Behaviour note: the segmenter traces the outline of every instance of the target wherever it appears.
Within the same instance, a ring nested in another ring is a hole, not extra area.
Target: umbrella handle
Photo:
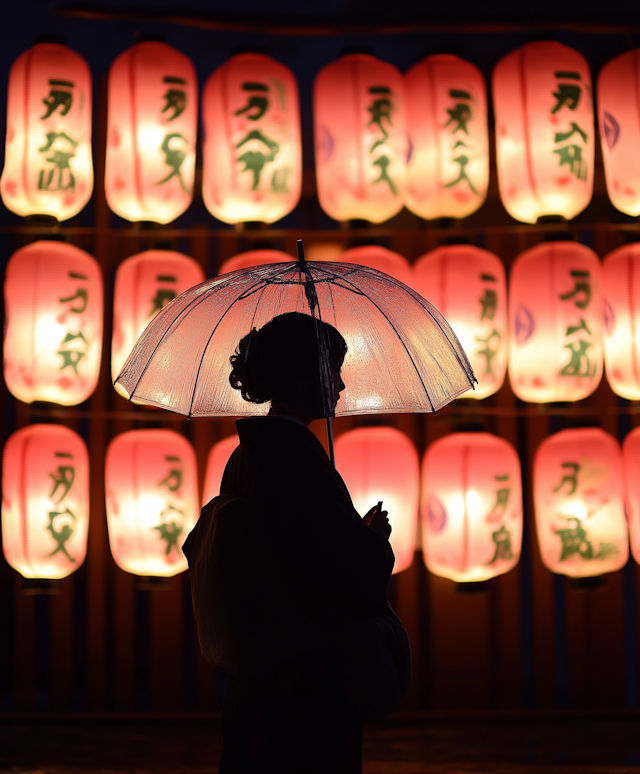
[[[326,417],[327,428],[327,432],[329,449],[331,461],[335,469],[335,458],[333,436],[332,421],[331,417]]]

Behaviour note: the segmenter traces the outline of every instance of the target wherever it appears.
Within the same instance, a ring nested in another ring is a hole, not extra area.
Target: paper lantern
[[[112,382],[117,377],[138,338],[155,315],[168,303],[190,287],[204,281],[204,274],[199,264],[191,258],[176,252],[163,250],[149,250],[126,259],[121,263],[116,272],[114,295],[114,310],[111,367]],[[119,384],[114,384],[119,395],[128,396]]]
[[[407,150],[403,76],[394,66],[366,54],[350,54],[324,67],[317,76],[314,85],[314,133],[317,185],[320,205],[327,214],[340,221],[358,218],[380,223],[397,214],[403,205]]]
[[[433,574],[459,582],[480,582],[507,572],[518,563],[521,550],[523,525],[521,472],[517,452],[507,441],[487,433],[454,433],[431,444],[423,460],[421,507],[424,563]]]
[[[623,444],[623,458],[625,493],[625,504],[632,554],[636,562],[640,564],[640,428],[636,428],[627,435]]]
[[[102,348],[103,292],[101,270],[95,259],[75,246],[57,241],[39,241],[21,248],[12,255],[7,266],[4,285],[5,307],[4,377],[8,388],[14,396],[24,402],[47,401],[65,405],[75,405],[86,400],[95,389],[99,375]]]
[[[640,244],[635,243],[624,246],[606,256],[603,262],[603,286],[605,329],[605,364],[607,378],[612,389],[619,396],[632,400],[640,400]]]
[[[512,389],[520,399],[531,402],[575,401],[585,398],[597,388],[603,372],[603,305],[601,285],[602,267],[596,254],[585,246],[572,242],[542,243],[518,256],[511,269],[509,292],[509,373]]]
[[[296,260],[292,255],[278,250],[262,249],[260,250],[253,250],[241,253],[225,261],[220,267],[218,273],[220,275],[243,269],[251,268],[256,266],[286,262],[291,262]]]
[[[211,500],[220,494],[220,487],[225,467],[232,453],[240,443],[237,433],[216,443],[211,449],[208,456],[205,477],[202,502],[203,507]]]
[[[368,245],[348,249],[337,258],[341,262],[362,265],[380,271],[409,286],[412,286],[412,274],[411,267],[406,258],[399,254],[377,245]]]
[[[475,389],[465,393],[464,398],[481,399],[493,394],[502,386],[506,374],[508,348],[506,279],[504,265],[495,255],[485,250],[467,245],[453,245],[439,248],[421,257],[414,266],[413,287],[443,314],[452,327],[470,360],[478,381]]]
[[[501,59],[494,69],[492,94],[495,115],[497,167],[500,197],[508,213],[517,220],[533,223],[542,216],[562,216],[567,219],[573,218],[585,208],[592,198],[593,188],[595,134],[591,80],[588,62],[575,50],[554,41],[540,41],[527,44]]]
[[[145,429],[126,432],[114,438],[108,446],[105,464],[107,521],[111,551],[116,564],[125,571],[136,575],[170,577],[187,570],[187,561],[180,548],[199,517],[195,453],[189,442],[175,431],[161,429]]]
[[[408,209],[426,219],[445,217],[463,218],[475,212],[485,200],[489,182],[489,158],[486,87],[482,74],[476,66],[456,56],[445,54],[431,55],[410,69],[405,75],[407,128],[409,143],[404,201]]]
[[[202,105],[204,129],[203,152],[203,198],[206,206],[213,216],[226,223],[257,221],[272,223],[282,218],[294,209],[300,198],[302,179],[302,164],[298,91],[295,77],[289,68],[268,56],[255,53],[243,53],[233,57],[215,71],[205,83]]]
[[[91,73],[85,59],[64,45],[53,43],[39,43],[21,55],[14,63],[9,73],[7,112],[7,129],[4,167],[0,181],[0,192],[5,206],[19,216],[50,215],[61,221],[77,215],[89,201],[93,188],[93,175],[91,141],[92,111]]]
[[[546,439],[537,450],[534,461],[534,498],[538,541],[543,563],[553,572],[573,577],[588,577],[618,570],[626,564],[628,557],[628,537],[623,505],[623,471],[622,456],[618,442],[609,434],[598,428],[583,428],[562,431]]]
[[[119,216],[130,221],[151,221],[163,224],[171,222],[185,211],[192,202],[195,167],[198,89],[194,66],[188,57],[165,43],[146,41],[137,44],[117,57],[110,68],[108,88],[108,120],[105,177],[105,191],[109,207]]]
[[[364,427],[341,434],[335,444],[336,467],[342,476],[351,496],[355,508],[362,516],[381,500],[388,513],[392,531],[390,540],[396,560],[393,572],[398,573],[410,567],[414,557],[418,510],[419,482],[419,463],[417,451],[406,435],[391,427]]]
[[[640,68],[640,50],[636,49],[620,55],[605,65],[599,73],[597,87],[598,118],[607,189],[610,200],[617,209],[631,216],[640,216]]]
[[[64,426],[35,424],[14,432],[5,445],[3,453],[2,496],[2,531],[3,551],[7,562],[25,578],[60,579],[69,575],[81,566],[86,556],[89,513],[89,461],[86,445],[78,434]]]

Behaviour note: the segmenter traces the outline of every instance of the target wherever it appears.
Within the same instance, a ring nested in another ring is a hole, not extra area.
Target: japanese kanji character
[[[478,193],[466,172],[466,167],[470,160],[468,156],[463,153],[452,160],[452,161],[460,166],[458,177],[451,181],[444,184],[443,188],[449,188],[454,186],[465,179],[469,186],[469,187],[474,194]]]
[[[587,165],[582,156],[583,147],[573,144],[552,150],[554,154],[558,155],[559,161],[559,166],[568,165],[572,174],[574,174],[578,179],[583,181],[587,179]]]
[[[388,167],[390,163],[390,159],[385,155],[380,155],[373,163],[373,165],[379,167],[380,173],[378,177],[373,182],[374,185],[383,181],[387,183],[390,189],[394,195],[397,195],[397,189],[394,183],[388,173]]]
[[[280,149],[279,143],[276,142],[267,137],[259,130],[252,130],[241,141],[236,144],[235,148],[239,149],[252,140],[256,140],[264,145],[269,153],[253,150],[248,150],[238,157],[237,161],[246,164],[242,172],[250,170],[253,176],[253,182],[251,190],[256,190],[259,185],[262,172],[265,165],[275,159]]]
[[[485,369],[483,377],[490,376],[495,381],[496,377],[492,369],[492,361],[500,350],[501,342],[501,334],[495,327],[492,332],[486,337],[475,337],[475,341],[486,345],[481,349],[477,350],[477,354],[485,357]]]
[[[574,525],[563,528],[554,531],[561,539],[562,546],[561,555],[558,561],[563,561],[578,553],[583,559],[590,560],[594,558],[593,546],[587,539],[587,532],[582,526],[580,520],[576,517],[567,517],[567,522]]]
[[[496,489],[496,500],[492,509],[489,515],[491,517],[502,517],[508,505],[511,489],[509,486],[504,486]],[[494,477],[494,480],[498,482],[507,482],[510,477],[509,473],[504,475],[499,475]]]
[[[71,313],[82,314],[86,309],[88,302],[88,291],[84,288],[77,288],[75,293],[71,296],[58,298],[58,303],[67,303],[75,301],[77,299],[80,303],[79,307],[72,306],[68,308]]]
[[[579,340],[576,342],[571,342],[563,346],[570,351],[570,361],[560,370],[560,375],[565,376],[574,376],[591,378],[595,375],[596,367],[595,363],[591,363],[587,354],[587,351],[593,344],[584,340]]]
[[[485,288],[483,296],[478,299],[481,306],[481,313],[480,320],[488,319],[489,320],[493,320],[497,309],[497,292],[492,288]]]
[[[60,464],[57,468],[55,473],[49,473],[49,476],[52,480],[52,488],[48,498],[53,499],[59,488],[63,489],[57,501],[58,503],[65,499],[73,485],[75,477],[75,467],[72,465],[64,465]],[[54,455],[58,457],[73,458],[70,453],[59,452]]]
[[[570,110],[575,111],[579,104],[581,96],[581,86],[574,84],[559,83],[557,87],[559,90],[552,92],[557,101],[551,112],[553,114],[557,113],[565,104]],[[581,80],[580,74],[572,71],[557,71],[555,74],[556,78],[567,80]]]
[[[235,116],[246,114],[247,119],[253,121],[257,121],[264,115],[268,108],[269,104],[267,97],[259,94],[249,96],[247,103],[244,107],[234,112]],[[269,92],[268,85],[259,82],[243,82],[242,89],[246,91],[250,91]]]
[[[495,547],[494,555],[488,564],[489,565],[494,563],[499,560],[508,560],[513,559],[513,554],[511,544],[511,532],[502,524],[499,529],[492,532],[492,537]]]
[[[558,493],[565,484],[569,485],[569,489],[566,493],[567,497],[574,494],[578,485],[578,476],[581,466],[578,462],[563,462],[561,466],[563,470],[572,472],[564,473],[560,482],[552,491],[553,494]]]
[[[162,114],[173,111],[173,115],[166,116],[168,122],[172,121],[184,112],[187,102],[187,98],[186,89],[174,88],[168,88],[162,98],[165,100],[165,104],[161,111]],[[185,79],[179,77],[165,76],[162,81],[167,84],[174,84],[177,86],[181,85],[186,86],[187,82]]]
[[[566,293],[559,295],[560,300],[566,301],[572,299],[576,296],[582,294],[582,298],[574,301],[574,305],[578,308],[584,310],[589,306],[591,298],[591,293],[590,272],[585,270],[571,270],[570,275],[574,280],[574,288]]]
[[[582,138],[586,144],[588,137],[587,133],[582,130],[576,122],[570,122],[570,130],[563,132],[556,132],[554,142],[557,143],[562,142],[570,138],[577,132]]]
[[[455,104],[453,108],[447,108],[446,111],[450,118],[444,126],[445,128],[453,124],[455,125],[451,132],[454,135],[459,129],[469,136],[467,125],[472,116],[471,109],[468,104],[460,102]],[[451,89],[448,94],[455,99],[464,99],[471,100],[471,94],[463,90]]]
[[[182,469],[179,467],[171,467],[166,477],[159,482],[157,486],[165,486],[172,492],[179,490],[182,485]],[[166,456],[165,459],[168,462],[180,463],[181,461],[180,457],[172,456]]]
[[[38,184],[38,190],[66,190],[75,191],[75,178],[70,168],[70,161],[75,155],[75,150],[79,143],[64,132],[56,132],[52,131],[45,134],[47,142],[37,150],[41,153],[47,153],[52,150],[52,155],[44,160],[53,164],[54,168],[47,170],[40,170]],[[57,187],[51,187],[57,174]]]
[[[66,544],[72,535],[74,530],[69,521],[65,521],[60,529],[56,529],[55,523],[56,519],[63,516],[67,516],[75,522],[77,518],[69,508],[62,511],[49,511],[48,516],[49,522],[46,528],[50,533],[56,544],[54,550],[46,557],[51,557],[59,552],[63,553],[70,562],[76,562],[75,558],[71,557],[66,547]]]
[[[47,109],[45,113],[40,120],[46,120],[60,107],[59,116],[66,116],[71,108],[73,101],[73,94],[71,90],[75,87],[73,82],[59,79],[50,79],[48,81],[50,88],[48,96],[41,100]]]
[[[156,293],[152,300],[152,308],[149,314],[149,317],[153,317],[157,312],[161,310],[164,306],[177,297],[177,292],[171,288],[157,288]]]
[[[392,109],[392,103],[389,96],[383,96],[373,101],[367,108],[370,115],[368,126],[375,125],[379,128],[383,136],[374,142],[369,151],[370,155],[376,148],[385,143],[389,136],[388,132],[384,125],[385,120],[389,127],[393,126],[391,117]],[[377,94],[392,95],[391,88],[384,86],[374,86],[369,88],[369,94]]]
[[[187,156],[187,151],[182,147],[175,147],[171,145],[171,142],[176,139],[188,146],[188,140],[181,133],[168,133],[164,138],[160,148],[165,155],[165,164],[171,168],[171,172],[164,178],[154,185],[163,185],[175,176],[177,176],[183,192],[186,192],[186,187],[183,180],[180,169],[182,164]]]

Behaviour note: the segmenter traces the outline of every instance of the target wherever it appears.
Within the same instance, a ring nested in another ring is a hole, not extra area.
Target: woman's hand
[[[373,508],[371,508],[363,518],[363,522],[380,534],[386,539],[388,539],[391,533],[392,529],[388,519],[388,512],[382,509],[382,502],[378,502]]]

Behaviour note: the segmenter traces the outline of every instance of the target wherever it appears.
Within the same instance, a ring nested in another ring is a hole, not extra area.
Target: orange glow
[[[538,542],[543,563],[553,572],[573,577],[588,577],[618,570],[626,564],[628,557],[628,537],[623,505],[623,473],[622,456],[618,442],[609,434],[598,428],[583,428],[562,431],[544,440],[537,450],[534,461],[534,496]]]
[[[410,567],[414,558],[418,508],[419,480],[419,459],[414,445],[405,434],[389,427],[364,427],[344,433],[337,438],[335,445],[336,468],[342,476],[352,498],[355,508],[362,516],[381,500],[388,515],[392,530],[390,540],[396,559],[394,575]]]
[[[220,494],[220,487],[225,467],[232,453],[239,444],[239,439],[237,433],[214,444],[209,453],[207,461],[202,502],[203,507],[211,500]]]
[[[116,58],[109,73],[107,145],[105,175],[106,198],[110,208],[119,216],[130,221],[151,221],[163,224],[171,222],[185,211],[192,202],[194,180],[198,90],[195,70],[190,58],[165,43],[146,41],[137,44]]]
[[[632,554],[636,562],[640,565],[640,428],[636,428],[627,435],[623,444],[623,458],[625,485],[625,503]]]
[[[597,388],[602,376],[604,339],[602,285],[602,266],[596,254],[585,246],[568,241],[541,244],[519,255],[511,267],[509,291],[509,375],[513,391],[522,400],[538,403],[582,400]]]
[[[14,432],[5,445],[3,453],[2,496],[2,535],[4,556],[11,567],[27,578],[58,579],[68,576],[82,565],[86,556],[89,513],[89,464],[87,448],[78,434],[64,426],[35,424]]]
[[[202,109],[205,134],[203,142],[203,196],[206,207],[213,216],[226,223],[257,221],[272,223],[282,218],[294,209],[300,198],[302,179],[302,165],[298,89],[294,74],[287,67],[268,56],[255,53],[245,53],[234,56],[215,71],[206,82],[203,94]]]
[[[437,308],[453,328],[469,359],[478,380],[475,390],[471,390],[462,397],[482,399],[497,392],[503,384],[506,372],[508,347],[506,278],[503,262],[493,254],[482,249],[467,245],[453,245],[439,248],[421,257],[414,266],[413,288]]]
[[[9,74],[5,163],[0,182],[0,191],[5,207],[19,215],[51,215],[61,221],[71,218],[81,211],[90,199],[93,188],[93,174],[91,145],[92,101],[91,74],[85,59],[66,46],[55,43],[39,43],[22,54],[14,63]]]
[[[610,200],[617,209],[634,217],[640,215],[640,74],[640,49],[635,49],[622,54],[606,64],[600,71],[597,81],[598,118],[607,189]]]
[[[421,504],[424,563],[433,574],[459,582],[478,582],[506,573],[518,563],[521,550],[523,525],[521,475],[519,459],[515,450],[507,441],[487,433],[454,433],[431,444],[423,460],[422,473],[422,500]]]
[[[492,94],[494,110],[498,180],[501,200],[508,213],[517,220],[535,224],[539,217],[553,215],[571,219],[583,210],[591,200],[593,192],[595,133],[590,70],[586,59],[577,51],[554,41],[539,41],[529,43],[504,57],[494,68]]]
[[[456,56],[445,54],[431,55],[411,68],[405,75],[407,122],[409,141],[406,187],[404,200],[408,209],[423,218],[430,219],[441,217],[463,218],[475,212],[485,200],[489,182],[489,160],[486,87],[482,74],[476,66]]]
[[[262,250],[253,250],[241,253],[225,261],[219,268],[218,275],[226,274],[238,270],[251,268],[262,265],[292,262],[296,259],[291,255],[282,251],[274,250],[264,249]]]
[[[95,390],[99,375],[102,348],[103,296],[102,276],[98,263],[88,254],[73,245],[55,241],[39,241],[21,248],[12,255],[7,266],[4,286],[6,331],[4,347],[4,377],[8,388],[15,397],[24,402],[47,401],[69,406],[84,402]]]
[[[204,274],[199,264],[191,258],[176,252],[163,250],[149,250],[126,259],[120,264],[116,272],[114,295],[114,309],[111,366],[112,382],[116,379],[135,343],[148,324],[165,305],[190,287],[204,281]],[[114,387],[118,393],[127,397],[123,388],[118,383]]]
[[[348,249],[337,258],[340,262],[362,265],[376,270],[388,275],[410,287],[412,286],[412,274],[411,267],[406,258],[399,254],[382,247],[374,245],[368,245]]]
[[[605,364],[607,378],[612,390],[621,397],[632,400],[640,400],[640,244],[635,243],[624,246],[606,256],[603,262],[603,285],[605,328]]]
[[[187,561],[180,548],[199,517],[195,453],[189,442],[175,431],[160,429],[146,429],[126,432],[113,439],[107,449],[105,470],[106,480],[106,506],[110,548],[116,564],[125,571],[136,575],[170,577],[187,570]]]
[[[316,77],[314,88],[314,133],[317,183],[319,200],[324,211],[338,222],[357,218],[379,223],[390,218],[402,210],[407,150],[404,86],[403,76],[396,67],[367,54],[351,54],[325,66]]]

